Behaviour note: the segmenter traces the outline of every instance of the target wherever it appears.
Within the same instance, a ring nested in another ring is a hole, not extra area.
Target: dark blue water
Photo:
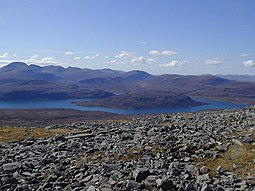
[[[246,106],[248,105],[219,101],[215,101],[200,99],[192,98],[195,100],[207,103],[210,103],[207,105],[205,105],[193,107],[167,108],[145,109],[134,110],[122,109],[116,109],[100,107],[88,107],[78,106],[74,104],[73,103],[73,102],[78,101],[83,101],[80,99],[76,99],[58,100],[36,101],[0,101],[0,108],[3,109],[29,109],[52,108],[56,108],[58,109],[63,108],[70,109],[74,109],[82,111],[101,111],[120,114],[152,114],[167,113],[188,112],[192,112],[204,110],[217,109],[228,109],[241,108]]]

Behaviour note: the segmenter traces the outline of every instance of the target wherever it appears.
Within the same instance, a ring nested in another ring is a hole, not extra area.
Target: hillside
[[[167,115],[139,116],[124,120],[92,121],[50,125],[45,128],[30,128],[0,127],[0,134],[1,159],[0,166],[0,189],[4,191],[13,190],[76,190],[127,191],[135,190],[140,191],[163,190],[199,190],[203,191],[220,190],[255,190],[255,166],[254,162],[255,134],[254,107],[242,108],[244,109],[173,114]],[[70,118],[76,117],[75,111]]]

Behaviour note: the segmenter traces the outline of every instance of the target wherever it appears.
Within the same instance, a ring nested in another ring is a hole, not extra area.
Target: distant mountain
[[[142,81],[141,86],[146,89],[151,90],[156,90],[161,91],[159,90],[171,91],[188,94],[191,92],[197,91],[203,89],[207,89],[205,88],[220,86],[225,85],[231,83],[229,80],[223,79],[219,77],[210,75],[197,76],[191,75],[183,76],[185,75],[179,75],[163,74],[165,75],[155,76],[147,80]]]
[[[253,75],[217,75],[221,78],[222,78],[234,81],[247,82],[255,82],[255,75],[251,76]]]
[[[183,75],[167,74],[155,76],[142,71],[137,70],[126,72],[117,70],[105,69],[99,69],[95,70],[84,68],[70,67],[66,68],[59,66],[46,66],[42,67],[37,65],[30,65],[20,62],[15,62],[0,68],[0,99],[4,100],[23,99],[56,99],[79,98],[105,98],[116,94],[144,96],[146,92],[149,94],[153,92],[175,92],[175,93],[188,96],[235,101],[245,103],[255,103],[255,82],[252,81],[253,76],[223,76],[203,75],[199,76],[191,75]],[[146,105],[146,99],[141,102]],[[127,97],[123,96],[130,101]],[[160,95],[157,93],[154,95]]]

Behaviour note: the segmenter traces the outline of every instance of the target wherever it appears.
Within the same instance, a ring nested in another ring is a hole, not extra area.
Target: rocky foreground
[[[36,139],[28,138],[22,141],[4,142],[0,143],[0,190],[13,190],[17,191],[30,190],[46,191],[51,190],[63,190],[106,191],[117,190],[121,191],[136,190],[184,190],[188,191],[197,190],[209,191],[214,190],[255,190],[255,142],[254,138],[255,124],[255,106],[243,109],[220,111],[212,111],[142,117],[124,121],[114,121],[77,123],[65,125],[55,125],[46,128],[50,129],[55,128],[80,129],[80,132],[43,139]]]

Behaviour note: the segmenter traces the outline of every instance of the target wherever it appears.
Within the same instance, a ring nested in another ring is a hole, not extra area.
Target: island
[[[189,107],[198,106],[206,104],[206,103],[199,102],[194,100],[190,97],[184,94],[179,94],[174,92],[164,91],[157,91],[153,92],[146,92],[130,93],[118,95],[111,96],[106,98],[97,99],[92,101],[79,101],[74,103],[81,106],[96,107],[104,107],[122,109],[145,109],[160,108],[183,107]]]

